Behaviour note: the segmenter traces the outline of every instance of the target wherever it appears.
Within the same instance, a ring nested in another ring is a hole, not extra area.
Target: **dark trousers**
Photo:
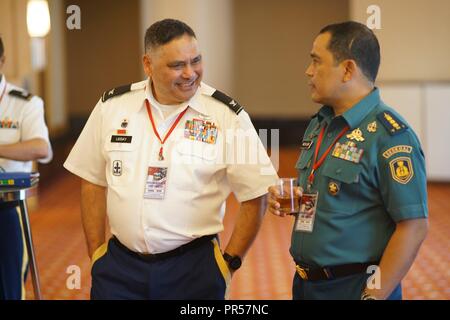
[[[20,217],[15,207],[15,204],[0,204],[0,300],[19,300],[25,298],[24,285],[26,276],[27,262],[27,256],[24,247],[24,242],[22,232]]]
[[[160,299],[169,300],[192,299],[224,299],[227,287],[227,274],[222,273],[225,262],[222,257],[216,240],[211,240],[178,255],[156,261],[149,262],[131,254],[125,250],[114,241],[109,239],[106,253],[94,261],[91,272],[92,278],[91,299],[125,299],[140,300],[149,299],[156,300]]]
[[[365,273],[348,276],[331,280],[307,281],[303,280],[296,271],[293,281],[293,300],[360,300],[362,292],[366,286],[369,275]],[[402,300],[402,293],[401,284],[399,284],[388,298],[388,300]]]

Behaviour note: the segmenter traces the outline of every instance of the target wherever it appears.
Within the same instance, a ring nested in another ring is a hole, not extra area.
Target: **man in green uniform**
[[[293,282],[293,299],[401,299],[401,281],[411,266],[426,235],[428,226],[427,219],[428,215],[424,156],[418,138],[402,117],[381,101],[379,91],[374,85],[380,62],[380,52],[378,40],[372,31],[362,24],[353,21],[328,26],[322,29],[313,44],[311,55],[312,61],[306,72],[310,80],[312,100],[324,105],[310,122],[303,139],[300,156],[296,165],[299,178],[299,191],[302,195],[301,203],[313,202],[313,215],[301,211],[296,217],[290,251],[297,266]],[[269,187],[269,211],[282,217],[277,200],[277,187]]]

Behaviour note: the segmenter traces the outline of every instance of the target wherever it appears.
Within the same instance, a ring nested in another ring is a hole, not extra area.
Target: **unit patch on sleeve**
[[[412,178],[414,174],[412,163],[410,158],[408,157],[399,157],[394,159],[389,163],[390,167],[391,175],[394,180],[402,184],[407,184]]]
[[[384,152],[383,153],[383,157],[387,159],[397,153],[411,153],[412,151],[412,147],[407,145],[398,145],[393,147],[392,147]]]

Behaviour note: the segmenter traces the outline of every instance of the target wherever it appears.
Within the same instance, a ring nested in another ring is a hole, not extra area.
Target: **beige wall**
[[[246,0],[247,1],[234,0],[235,37],[234,91],[235,97],[253,117],[271,117],[275,118],[306,117],[316,112],[318,106],[311,103],[307,81],[304,71],[309,63],[309,54],[313,40],[321,28],[327,24],[348,19],[348,1],[323,0],[309,1],[288,0],[274,1]]]
[[[0,31],[5,47],[6,63],[3,72],[9,81],[22,86],[27,77],[31,83],[31,74],[30,41],[27,30],[26,21],[26,0],[0,0]],[[28,89],[33,91],[33,87]]]
[[[142,23],[141,30],[142,30],[141,37],[143,39],[145,31],[151,24],[159,20],[167,18],[173,18],[182,20],[192,27],[199,41],[199,45],[203,56],[204,72],[204,81],[213,86],[229,94],[233,87],[233,28],[233,0],[140,0],[141,6]]]
[[[368,16],[366,12],[368,5],[377,4],[381,10],[381,30],[375,30],[381,45],[382,59],[379,77],[379,81],[435,81],[450,80],[450,1],[443,0],[350,0],[351,16],[355,20],[365,23]]]
[[[78,5],[81,10],[81,30],[66,30],[67,98],[70,116],[88,116],[104,91],[114,87],[141,80],[141,57],[139,32],[140,26],[139,4],[138,0],[65,0],[65,6]]]

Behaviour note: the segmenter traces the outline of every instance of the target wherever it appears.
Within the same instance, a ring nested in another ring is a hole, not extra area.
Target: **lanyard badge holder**
[[[330,146],[326,150],[322,156],[318,159],[319,150],[323,140],[324,134],[326,128],[326,124],[321,130],[317,142],[314,154],[314,158],[313,165],[311,172],[307,180],[307,193],[303,193],[301,200],[299,213],[295,222],[295,231],[304,232],[312,232],[313,230],[317,206],[319,195],[319,191],[313,191],[313,187],[315,175],[316,170],[324,163],[325,159],[331,150],[337,142],[348,130],[350,126],[346,126],[339,134]]]
[[[164,199],[167,182],[167,175],[168,167],[157,166],[155,167],[149,167],[148,169],[147,176],[144,193],[144,199]],[[181,119],[187,111],[187,108],[179,114],[175,121],[163,139],[161,139],[156,127],[153,117],[150,104],[148,100],[145,100],[148,115],[155,135],[160,143],[160,147],[158,155],[158,161],[164,161],[164,144]]]

